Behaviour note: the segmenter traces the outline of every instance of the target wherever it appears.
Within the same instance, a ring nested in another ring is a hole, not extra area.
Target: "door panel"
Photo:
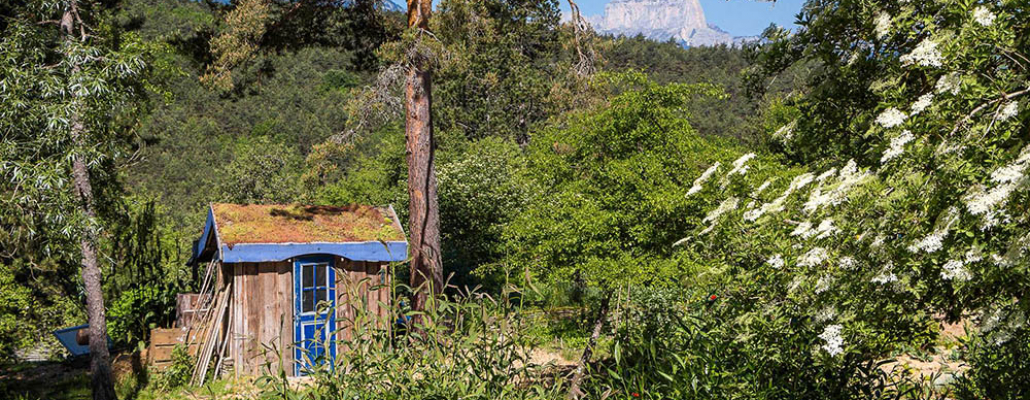
[[[295,349],[295,375],[300,376],[313,366],[327,362],[332,363],[335,357],[335,281],[334,258],[329,256],[310,256],[297,258],[294,263],[295,291],[294,319],[296,344]]]

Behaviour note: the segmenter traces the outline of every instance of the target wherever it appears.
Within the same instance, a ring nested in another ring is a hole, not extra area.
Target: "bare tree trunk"
[[[443,280],[440,246],[439,217],[434,161],[435,141],[433,135],[431,117],[431,76],[428,63],[424,56],[417,54],[412,59],[406,75],[405,95],[407,147],[409,206],[409,226],[411,238],[411,272],[410,283],[414,291],[411,307],[415,310],[425,310],[430,297],[442,292]],[[431,0],[408,0],[408,26],[423,31],[428,30],[428,23],[431,11]],[[416,323],[421,319],[416,317]]]
[[[592,356],[593,349],[599,337],[608,314],[610,302],[610,293],[603,298],[598,312],[591,335],[583,352],[580,360],[571,380],[569,391],[567,395],[567,399],[579,399],[584,394],[580,388],[585,371],[589,364]]]
[[[96,252],[97,239],[95,230],[90,226],[81,233],[80,246],[82,257],[82,266],[81,275],[86,289],[90,360],[91,387],[94,400],[113,400],[117,398],[114,390],[107,339],[106,319],[102,288],[102,280]],[[87,164],[80,155],[74,155],[72,169],[75,196],[79,203],[80,210],[90,221],[96,217],[93,201],[93,193]],[[79,24],[80,40],[85,40],[85,34],[78,14],[76,1],[72,1],[63,16],[61,23],[67,41],[72,42],[76,41],[75,24]],[[87,133],[81,114],[82,110],[77,99],[71,118],[71,135],[76,148],[84,148],[84,137]],[[79,72],[76,65],[74,72]]]

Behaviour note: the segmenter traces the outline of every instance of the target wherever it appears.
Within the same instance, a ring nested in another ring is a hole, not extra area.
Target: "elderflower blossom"
[[[1013,164],[1007,165],[996,170],[991,174],[991,180],[998,183],[1009,183],[1018,181],[1023,178],[1026,165],[1015,163]]]
[[[816,283],[814,290],[815,294],[820,294],[825,292],[829,290],[834,280],[832,276],[828,275],[822,275]]]
[[[891,140],[889,148],[885,150],[881,158],[881,163],[886,163],[902,154],[904,151],[904,146],[908,143],[914,140],[914,136],[909,130],[905,130],[898,136],[892,139]]]
[[[733,168],[727,175],[727,177],[736,174],[745,175],[749,167],[745,164],[750,160],[755,157],[756,157],[756,153],[749,153],[742,156],[733,162]]]
[[[812,228],[812,223],[807,221],[803,222],[799,223],[797,227],[792,231],[791,236],[801,236],[804,240],[815,234]]]
[[[956,72],[941,76],[935,86],[936,91],[939,93],[951,93],[952,95],[956,95],[960,92],[961,86],[961,75]]]
[[[876,37],[881,39],[887,36],[890,32],[891,22],[892,24],[890,13],[882,12],[877,14],[875,22],[875,29]]]
[[[798,260],[797,265],[803,267],[810,267],[819,265],[829,257],[828,253],[825,249],[820,247],[816,247],[809,251],[805,254]]]
[[[779,269],[783,267],[785,263],[784,260],[780,254],[776,254],[768,259],[765,263],[776,269]]]
[[[769,187],[771,183],[771,179],[768,179],[762,184],[757,188],[755,190],[752,194],[753,197],[758,197],[763,191]]]
[[[797,123],[797,119],[788,124],[783,126],[773,133],[773,138],[779,139],[785,142],[790,140],[793,138],[794,132]]]
[[[885,128],[892,128],[902,124],[908,116],[905,113],[893,107],[884,111],[876,118],[876,122]]]
[[[702,186],[710,177],[721,165],[718,161],[716,163],[704,171],[701,176],[694,181],[692,187],[688,190],[687,195],[688,196],[692,195],[702,190],[703,186]]]
[[[918,98],[916,102],[915,101],[911,107],[911,115],[917,115],[923,111],[931,105],[934,97],[933,93],[926,93]]]
[[[965,255],[965,263],[970,264],[979,262],[983,260],[983,258],[979,251],[975,249],[970,249]]]
[[[824,322],[829,321],[835,318],[837,314],[836,308],[832,306],[826,306],[818,311],[815,316],[815,320],[820,323]]]
[[[823,239],[828,237],[839,231],[839,228],[834,227],[832,219],[824,219],[816,229],[816,231],[818,234],[817,239]]]
[[[908,250],[913,253],[918,253],[919,251],[923,251],[927,253],[933,253],[943,248],[943,240],[947,237],[948,233],[947,230],[940,230],[933,233],[914,243],[908,247]]]
[[[766,203],[759,207],[744,213],[744,221],[754,221],[766,213],[778,212],[784,208],[784,204],[786,200],[794,191],[799,190],[814,180],[814,175],[811,173],[805,173],[795,177],[791,182],[787,189],[776,199],[770,203]]]
[[[911,53],[901,56],[900,61],[905,65],[917,64],[926,67],[940,67],[943,65],[941,53],[937,49],[938,44],[931,39],[927,38],[920,42]]]
[[[820,347],[827,352],[832,357],[833,357],[843,352],[843,339],[841,335],[842,326],[838,324],[834,324],[826,327],[823,333],[819,335],[819,338],[826,342],[826,343]]]
[[[943,265],[943,269],[941,273],[941,277],[946,280],[968,281],[971,277],[971,273],[965,268],[963,261],[957,260],[949,260]]]
[[[739,201],[739,199],[735,197],[730,197],[722,202],[718,207],[707,214],[703,221],[704,222],[714,222],[723,214],[729,211],[731,211],[737,208]]]
[[[1019,103],[1015,101],[1006,103],[999,112],[997,117],[998,121],[1005,121],[1011,118],[1016,116],[1018,113],[1018,109]]]
[[[967,210],[974,215],[983,215],[988,227],[996,223],[997,209],[1005,205],[1012,193],[1017,189],[1024,178],[1024,173],[1030,160],[1030,146],[1026,146],[1022,151],[1019,157],[1012,162],[992,172],[991,177],[992,181],[1000,184],[989,191],[979,186],[970,191],[964,198]]]
[[[879,275],[873,278],[872,281],[873,283],[882,284],[880,285],[895,282],[899,279],[897,277],[893,272],[889,271],[884,271]]]
[[[841,269],[848,270],[854,270],[857,266],[857,262],[854,258],[849,256],[845,256],[838,260],[838,264]]]
[[[819,175],[816,179],[817,182],[822,182],[829,178],[834,177],[837,171],[837,169],[835,168],[830,168],[830,169]]]
[[[984,6],[980,6],[975,9],[973,13],[973,16],[977,23],[983,26],[991,26],[996,18],[996,15]]]

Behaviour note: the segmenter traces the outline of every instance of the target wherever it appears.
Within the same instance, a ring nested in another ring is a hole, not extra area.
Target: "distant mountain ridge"
[[[735,37],[713,25],[708,24],[699,0],[613,0],[606,5],[604,15],[586,17],[596,31],[605,34],[633,36],[641,34],[650,39],[658,41],[667,41],[671,39],[685,47],[699,46],[730,45],[738,45],[743,42],[756,39],[751,37]]]

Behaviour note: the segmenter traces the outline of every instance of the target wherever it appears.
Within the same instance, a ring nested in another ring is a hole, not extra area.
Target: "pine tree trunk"
[[[86,289],[90,361],[91,387],[94,400],[115,400],[117,397],[114,389],[107,338],[106,321],[102,287],[102,280],[96,250],[97,237],[93,227],[88,227],[82,233],[80,239],[80,247],[82,258],[82,266],[81,275]],[[74,155],[72,169],[75,196],[79,203],[80,210],[90,221],[96,217],[93,201],[93,193],[87,164],[80,155]],[[79,149],[84,148],[86,128],[81,116],[81,104],[76,99],[71,118],[71,134],[75,147]],[[61,20],[66,40],[72,42],[76,40],[74,29],[78,21],[77,4],[73,1]],[[75,74],[79,72],[77,66],[73,68]]]
[[[418,311],[425,310],[430,297],[442,292],[443,276],[440,247],[439,216],[434,160],[435,143],[431,120],[431,76],[428,63],[422,56],[416,54],[407,72],[405,94],[409,201],[409,222],[411,254],[411,271],[410,284],[414,291],[411,308]],[[431,7],[431,0],[408,0],[408,20],[410,28],[427,30]],[[416,317],[416,324],[421,319]]]
[[[98,263],[96,251],[96,236],[92,228],[83,231],[80,241],[80,247],[82,255],[82,267],[81,274],[86,290],[89,339],[91,385],[94,400],[103,400],[116,399],[113,384],[107,340],[105,311],[101,281],[101,273]],[[76,196],[80,202],[82,212],[91,219],[95,217],[92,201],[92,190],[87,167],[81,156],[76,156],[73,162],[73,173]],[[76,121],[72,127],[79,130],[72,135],[77,137],[81,134],[82,123]]]
[[[580,388],[582,381],[591,359],[593,350],[600,335],[606,318],[607,318],[610,302],[610,294],[604,297],[600,306],[591,335],[585,348],[582,353],[581,358],[570,382],[570,387],[567,396],[568,399],[578,399],[584,395]]]

